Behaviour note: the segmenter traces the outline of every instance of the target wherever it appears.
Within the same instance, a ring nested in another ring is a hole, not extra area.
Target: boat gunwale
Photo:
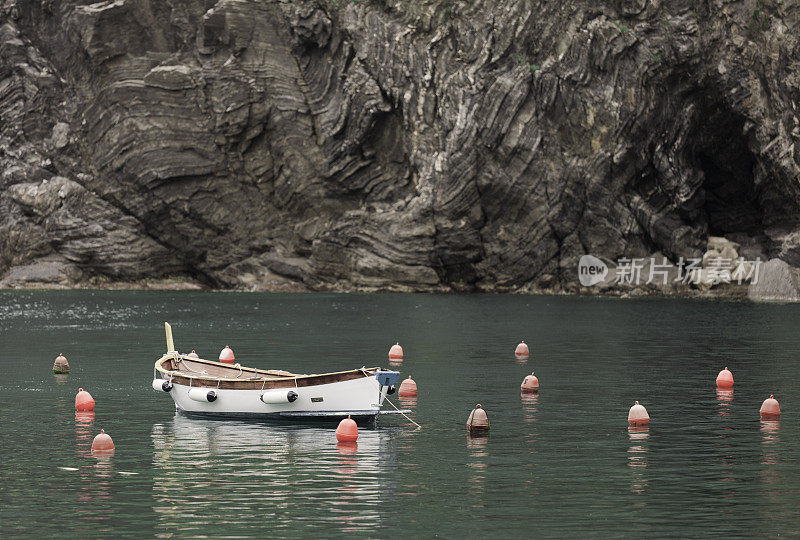
[[[320,384],[331,384],[324,381],[310,384],[312,379],[351,375],[362,375],[367,378],[374,376],[381,368],[377,367],[368,368],[364,367],[350,370],[317,374],[291,374],[280,376],[275,376],[267,370],[242,366],[238,367],[229,364],[202,359],[193,358],[177,353],[167,353],[157,360],[155,364],[155,369],[174,383],[180,384],[188,379],[190,387],[193,382],[205,382],[223,389],[223,382],[230,389],[228,385],[243,386],[255,386],[251,389],[269,389],[276,387],[275,383],[290,383],[286,385],[276,385],[280,387],[300,386],[299,381],[305,382],[302,386],[314,386]],[[183,371],[166,369],[162,364],[168,360],[175,360],[176,357],[194,362],[227,369],[240,369],[242,373],[250,373],[268,375],[267,377],[251,377],[246,379],[221,377],[205,374],[190,375]],[[340,379],[332,382],[342,382]]]

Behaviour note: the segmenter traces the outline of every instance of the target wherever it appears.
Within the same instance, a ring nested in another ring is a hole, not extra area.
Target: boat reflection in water
[[[381,525],[381,508],[390,503],[395,494],[388,491],[395,485],[396,459],[389,433],[384,430],[361,430],[357,443],[337,444],[332,427],[289,426],[235,421],[196,420],[176,415],[172,421],[153,425],[152,434],[154,449],[154,510],[165,533],[174,533],[178,535],[217,534],[224,532],[226,523],[236,523],[237,530],[251,529],[254,534],[267,536],[329,530],[332,526],[342,531],[375,533]],[[308,515],[317,515],[310,521]]]

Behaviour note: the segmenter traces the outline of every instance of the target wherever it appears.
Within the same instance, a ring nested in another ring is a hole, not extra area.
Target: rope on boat
[[[236,367],[239,369],[239,373],[237,376],[237,378],[241,377],[242,373],[243,373],[242,368],[240,364],[241,363],[237,363],[233,366]]]
[[[397,412],[403,416],[409,421],[415,425],[420,430],[422,426],[413,420],[403,412],[392,402],[388,398],[384,398]]]
[[[183,362],[183,368],[190,372],[197,373],[202,375],[206,375],[209,373],[205,370],[199,371],[193,369],[185,362]]]

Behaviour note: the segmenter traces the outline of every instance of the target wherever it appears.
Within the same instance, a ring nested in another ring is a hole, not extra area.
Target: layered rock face
[[[116,0],[103,2],[0,0],[0,284],[130,282],[173,280],[224,288],[342,290],[579,291],[577,261],[586,253],[608,260],[662,255],[672,262],[704,256],[711,235],[735,242],[744,259],[782,259],[789,269],[800,266],[800,3],[775,0],[452,1],[448,0]]]

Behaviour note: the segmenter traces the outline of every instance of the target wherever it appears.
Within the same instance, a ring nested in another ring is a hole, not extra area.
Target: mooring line
[[[412,423],[417,426],[418,429],[421,429],[422,426],[417,423],[408,416],[396,406],[395,406],[393,402],[387,398],[385,398],[385,401],[389,402],[396,411],[402,415],[408,420]]]

